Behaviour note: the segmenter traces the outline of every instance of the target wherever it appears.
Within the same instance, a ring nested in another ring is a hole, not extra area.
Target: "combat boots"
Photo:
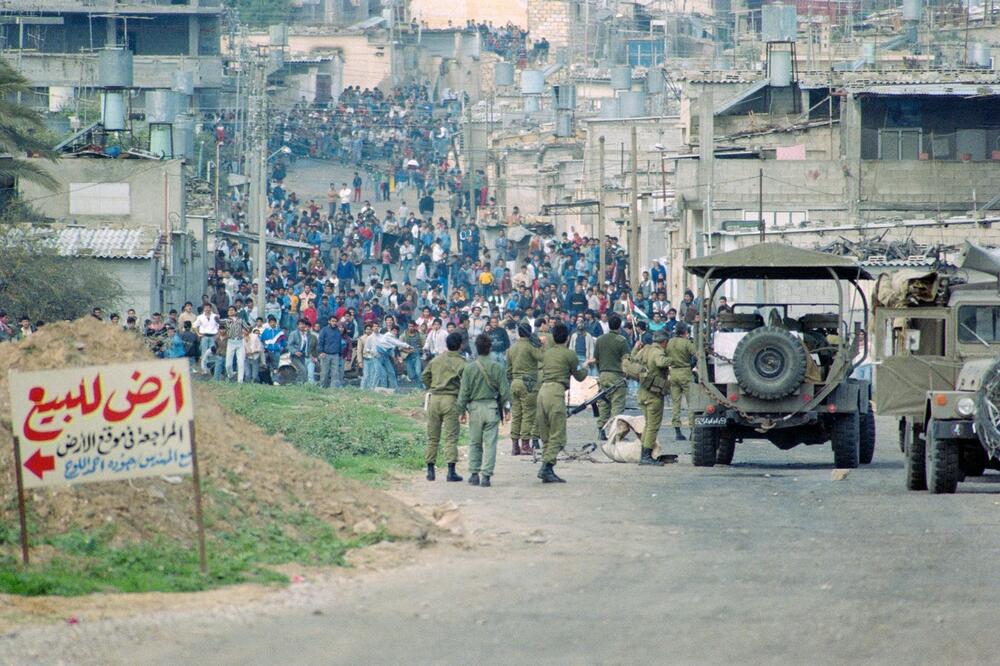
[[[520,446],[520,455],[532,455],[532,448],[530,444],[530,439],[522,439]]]
[[[446,479],[449,482],[461,482],[463,479],[463,477],[457,474],[455,470],[456,463],[448,463],[448,471]]]
[[[553,468],[553,465],[548,463],[543,463],[537,476],[545,483],[565,483],[565,481],[556,475]]]
[[[435,474],[435,465],[432,463],[427,464],[427,470],[426,479],[429,481],[434,481],[436,477]]]
[[[662,466],[665,464],[663,462],[652,457],[652,449],[643,448],[640,460],[638,464],[641,465],[647,465]]]
[[[683,433],[680,427],[675,427],[674,430],[675,435],[675,439],[679,441],[684,441],[687,439]]]
[[[491,487],[490,476],[488,475],[483,475],[479,484],[481,488],[482,487]]]
[[[512,438],[512,449],[511,456],[517,456],[522,454],[522,451],[520,450],[518,440]]]
[[[472,473],[469,478],[468,483],[471,485],[480,485],[480,478],[478,473]]]

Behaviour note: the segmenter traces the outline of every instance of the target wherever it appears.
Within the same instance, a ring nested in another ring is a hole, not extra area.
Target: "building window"
[[[808,220],[808,211],[764,211],[762,212],[766,229],[798,228]],[[748,222],[759,223],[758,211],[744,211],[743,216],[744,221]]]

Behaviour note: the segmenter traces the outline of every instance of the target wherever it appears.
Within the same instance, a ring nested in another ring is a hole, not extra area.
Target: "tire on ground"
[[[720,465],[731,465],[735,451],[735,437],[729,433],[724,431],[719,433],[717,450],[716,463]]]
[[[960,467],[963,474],[968,477],[978,477],[983,475],[989,463],[989,457],[985,449],[977,442],[971,442],[962,447],[960,454]]]
[[[860,415],[859,459],[859,463],[863,465],[867,465],[871,463],[873,459],[875,448],[876,433],[875,426],[875,416],[873,412],[869,411]]]
[[[692,432],[692,462],[694,466],[703,467],[710,467],[716,464],[719,441],[719,430],[714,428],[710,428],[695,426]]]
[[[841,469],[858,467],[859,461],[859,413],[853,413],[839,414],[834,416],[831,434],[831,441],[834,458],[834,466]]]
[[[748,394],[764,400],[774,400],[786,397],[798,389],[804,379],[807,367],[806,351],[801,341],[786,330],[778,327],[761,327],[750,332],[739,341],[733,355],[733,368],[738,383]]]
[[[931,419],[927,425],[925,437],[926,445],[926,462],[928,490],[933,494],[951,494],[956,492],[961,470],[959,464],[960,451],[959,444],[953,440],[933,437],[934,420]]]
[[[926,461],[926,447],[925,442],[916,428],[909,420],[904,420],[903,426],[904,430],[903,434],[906,478],[906,489],[913,491],[927,490]]]

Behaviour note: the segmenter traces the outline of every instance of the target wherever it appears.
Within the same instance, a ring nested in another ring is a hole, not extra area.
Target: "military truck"
[[[1000,283],[971,271],[1000,277],[1000,256],[968,243],[958,263],[960,269],[918,270],[909,269],[879,276],[874,296],[875,404],[879,414],[898,417],[900,447],[905,457],[905,486],[910,490],[952,494],[966,477],[981,476],[987,467],[998,467],[1000,400]]]
[[[801,444],[817,445],[831,441],[835,468],[852,468],[872,462],[875,443],[875,423],[871,408],[871,386],[868,380],[851,378],[852,373],[864,360],[864,346],[857,343],[867,325],[867,299],[858,282],[872,277],[852,259],[771,242],[687,261],[685,270],[702,279],[699,319],[707,323],[726,284],[742,280],[766,280],[773,290],[785,281],[795,281],[783,286],[809,294],[835,294],[836,302],[808,302],[808,295],[793,303],[735,302],[731,312],[719,313],[717,329],[697,325],[696,344],[697,388],[692,391],[691,409],[694,413],[692,454],[695,467],[732,463],[736,444],[748,439],[767,439],[783,451]],[[857,323],[852,321],[854,312],[859,312]]]

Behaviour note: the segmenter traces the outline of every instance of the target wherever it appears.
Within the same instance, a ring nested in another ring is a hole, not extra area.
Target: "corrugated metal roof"
[[[766,78],[761,80],[725,101],[714,110],[714,115],[722,115],[741,103],[745,101],[757,93],[761,91],[769,85],[769,79]]]
[[[54,245],[61,256],[74,257],[85,256],[114,259],[149,259],[155,255],[161,242],[161,235],[158,229],[146,226],[125,228],[112,228],[108,227],[98,228],[68,227],[56,230],[53,240]]]

